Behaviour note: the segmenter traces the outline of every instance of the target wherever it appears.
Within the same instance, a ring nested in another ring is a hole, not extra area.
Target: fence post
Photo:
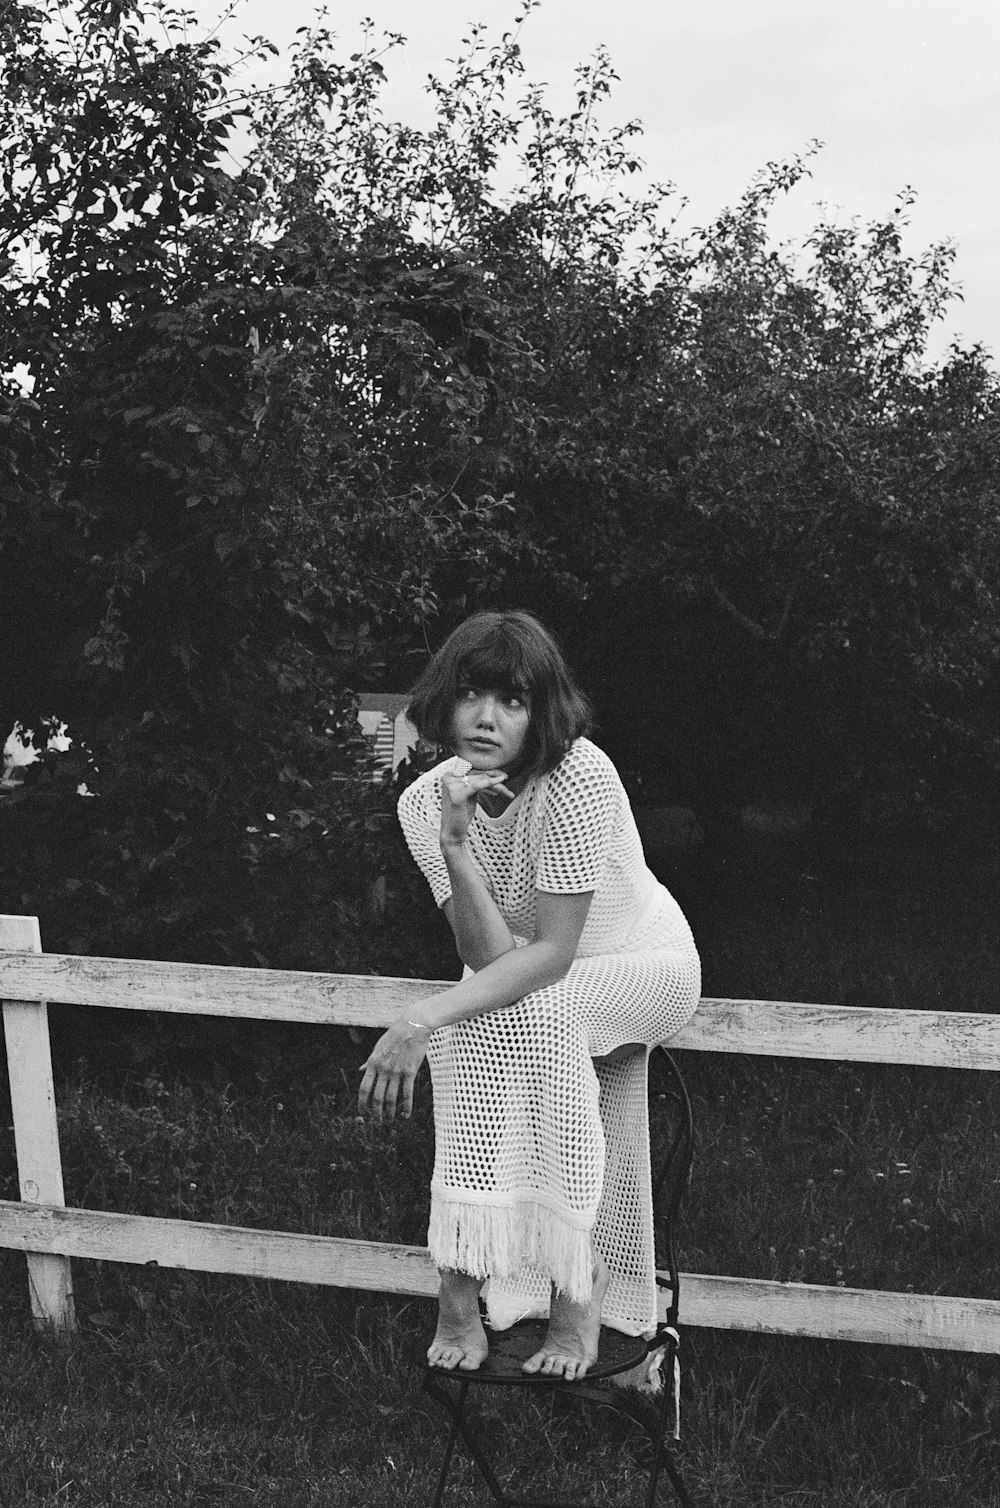
[[[65,1205],[48,1029],[47,1002],[4,1001],[2,1005],[21,1201],[31,1204]],[[46,1253],[27,1254],[30,1301],[36,1325],[66,1335],[75,1329],[70,1258]],[[37,917],[0,916],[0,951],[42,952]]]

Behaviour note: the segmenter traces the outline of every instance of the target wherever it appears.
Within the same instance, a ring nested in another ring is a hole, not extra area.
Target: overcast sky
[[[773,225],[780,236],[801,236],[817,221],[819,204],[839,220],[887,214],[907,184],[918,192],[907,248],[915,255],[931,242],[949,237],[958,247],[957,276],[964,293],[934,337],[932,354],[942,355],[950,339],[984,342],[1000,358],[1000,0],[543,0],[520,33],[528,76],[551,83],[555,103],[566,104],[574,65],[606,45],[621,80],[607,113],[608,121],[639,117],[646,127],[642,151],[653,179],[673,181],[689,201],[680,228],[703,224],[738,198],[760,166],[801,152],[814,137],[826,143],[807,178],[784,203]],[[516,18],[515,0],[329,0],[327,22],[350,52],[359,40],[362,17],[409,37],[392,70],[386,105],[394,117],[419,123],[428,119],[421,91],[427,75],[456,54],[469,21],[486,20],[498,37]],[[246,32],[261,32],[283,48],[316,11],[312,0],[241,0],[219,31],[228,52]],[[209,28],[225,8],[219,0],[185,0]]]

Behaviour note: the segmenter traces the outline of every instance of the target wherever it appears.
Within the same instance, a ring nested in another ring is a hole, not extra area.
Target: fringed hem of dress
[[[593,1264],[591,1229],[569,1221],[546,1203],[531,1201],[502,1204],[458,1200],[432,1195],[428,1243],[429,1252],[437,1267],[465,1272],[479,1278],[513,1282],[527,1267],[546,1274],[557,1290],[566,1294],[573,1303],[588,1303],[592,1294]]]

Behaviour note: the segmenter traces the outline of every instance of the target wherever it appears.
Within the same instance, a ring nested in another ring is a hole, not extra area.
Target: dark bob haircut
[[[472,616],[455,629],[421,675],[413,689],[408,714],[423,739],[449,748],[451,744],[453,720],[460,688],[467,686],[510,694],[527,694],[530,700],[530,724],[525,748],[526,764],[531,775],[541,775],[555,768],[576,738],[589,732],[592,724],[591,707],[573,680],[555,640],[537,619],[524,611],[483,611]]]

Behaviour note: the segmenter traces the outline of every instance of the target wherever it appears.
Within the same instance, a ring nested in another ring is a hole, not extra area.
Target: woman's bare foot
[[[479,1311],[479,1295],[483,1281],[463,1272],[443,1269],[440,1274],[439,1311],[437,1331],[428,1351],[428,1365],[446,1370],[476,1370],[488,1355],[488,1342]]]
[[[572,1303],[564,1294],[552,1291],[549,1326],[542,1348],[523,1363],[523,1371],[546,1376],[560,1377],[567,1381],[582,1379],[597,1358],[603,1302],[609,1282],[608,1270],[602,1258],[595,1253],[595,1269],[591,1300],[585,1304]]]

